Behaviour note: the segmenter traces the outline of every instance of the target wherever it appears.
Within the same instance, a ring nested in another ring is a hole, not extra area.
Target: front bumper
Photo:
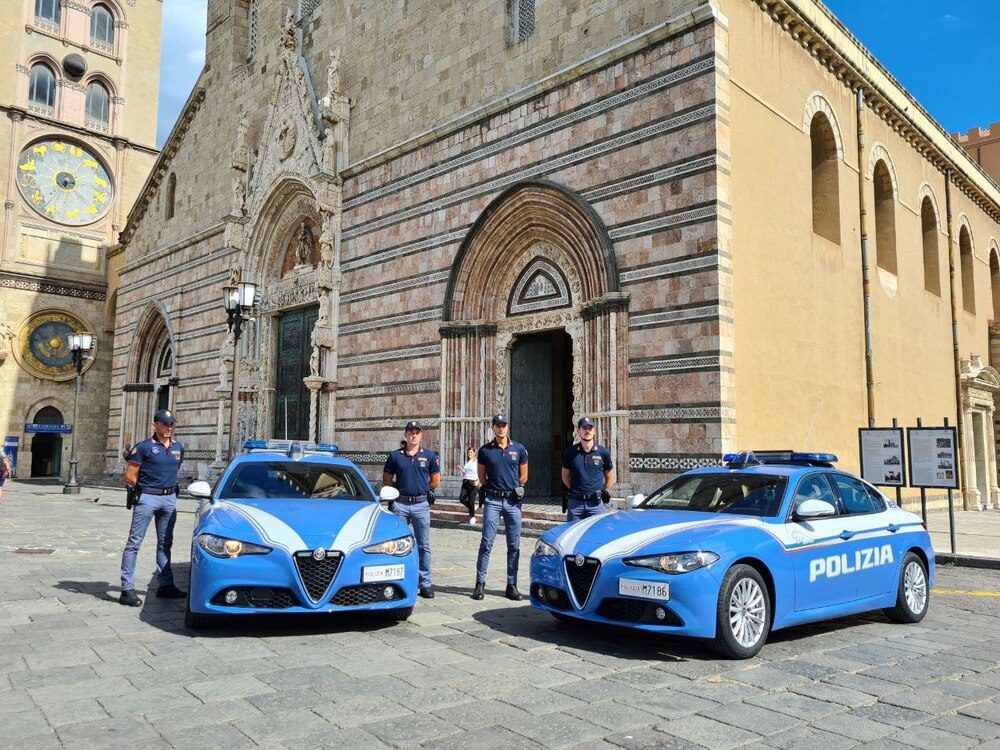
[[[411,607],[415,605],[417,589],[417,559],[415,551],[403,557],[367,553],[357,550],[341,558],[330,583],[321,593],[314,580],[307,581],[308,575],[300,570],[292,556],[282,549],[276,549],[265,555],[248,555],[232,559],[222,559],[211,556],[193,541],[191,555],[190,610],[199,614],[297,614],[376,611]],[[404,564],[403,579],[369,583],[362,582],[363,567]],[[227,602],[226,593],[234,591],[233,602]]]
[[[692,572],[678,575],[668,575],[644,568],[626,565],[616,558],[602,561],[584,600],[575,595],[566,572],[565,557],[531,557],[530,602],[537,608],[585,620],[667,634],[704,638],[714,638],[716,630],[716,613],[720,583],[713,569],[718,563]],[[670,584],[669,598],[655,601],[619,594],[618,578]]]

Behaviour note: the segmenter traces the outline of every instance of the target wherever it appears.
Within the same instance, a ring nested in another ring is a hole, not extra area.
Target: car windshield
[[[219,496],[222,499],[306,499],[332,498],[350,500],[368,501],[372,499],[364,487],[363,481],[357,473],[346,467],[327,465],[318,463],[274,460],[246,462],[236,466],[227,479]]]
[[[784,476],[750,473],[706,473],[681,476],[671,481],[648,497],[639,507],[750,515],[765,517],[776,516],[779,511],[787,482]]]

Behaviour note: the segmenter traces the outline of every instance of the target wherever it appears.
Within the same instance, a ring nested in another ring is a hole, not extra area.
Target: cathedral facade
[[[210,474],[226,464],[232,379],[236,372],[236,438],[285,437],[332,441],[375,478],[407,419],[418,419],[447,467],[487,437],[490,414],[508,411],[514,436],[531,454],[530,495],[558,494],[558,458],[579,415],[592,416],[617,465],[618,491],[648,490],[676,472],[717,462],[723,452],[741,447],[799,447],[803,440],[857,463],[857,427],[892,419],[970,418],[965,456],[985,477],[967,495],[973,505],[997,500],[992,394],[1000,384],[988,362],[993,291],[1000,295],[1000,249],[991,271],[1000,215],[1000,191],[823,7],[811,0],[715,2],[458,0],[444,4],[209,0],[206,66],[120,236],[123,250],[107,447],[108,470],[120,469],[120,449],[143,432],[161,391],[149,374],[166,358],[173,364],[167,402],[175,410],[193,471]],[[260,298],[238,342],[228,335],[221,287],[239,280],[255,282]]]

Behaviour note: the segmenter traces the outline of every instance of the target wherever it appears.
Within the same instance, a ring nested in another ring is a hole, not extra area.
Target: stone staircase
[[[522,508],[522,536],[539,536],[547,530],[565,522],[565,516],[558,505],[526,504]],[[469,526],[468,521],[468,511],[465,506],[453,500],[438,499],[431,510],[432,523],[436,526],[480,530],[482,523],[482,509],[477,508],[476,519],[476,526]],[[501,530],[504,525],[501,518]]]

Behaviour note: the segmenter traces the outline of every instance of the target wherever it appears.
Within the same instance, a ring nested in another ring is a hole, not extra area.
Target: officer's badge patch
[[[172,455],[177,459],[180,460],[181,456],[181,451],[177,450],[179,451],[171,451]]]
[[[151,451],[154,455],[159,453],[159,449],[155,447],[154,446],[151,450]]]

